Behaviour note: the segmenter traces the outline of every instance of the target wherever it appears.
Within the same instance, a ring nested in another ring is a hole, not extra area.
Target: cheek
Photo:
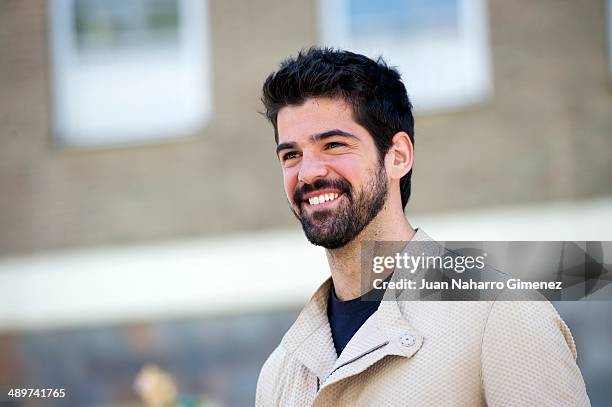
[[[366,170],[361,161],[353,159],[348,158],[344,159],[337,160],[334,164],[334,171],[341,177],[347,180],[351,184],[355,186],[356,183],[359,184],[359,180],[366,174]]]
[[[285,192],[289,201],[292,202],[292,198],[296,188],[298,180],[297,179],[297,171],[288,170],[283,172],[283,180],[284,184]]]

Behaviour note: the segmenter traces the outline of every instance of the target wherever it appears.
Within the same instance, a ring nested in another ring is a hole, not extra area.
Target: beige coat
[[[576,350],[571,332],[548,301],[453,301],[382,301],[379,308],[364,324],[349,342],[340,357],[336,356],[327,316],[327,304],[331,282],[330,278],[318,289],[262,368],[257,387],[256,406],[263,406],[514,406],[581,406],[590,405],[582,376],[575,362]],[[413,240],[428,240],[427,235],[419,231]]]

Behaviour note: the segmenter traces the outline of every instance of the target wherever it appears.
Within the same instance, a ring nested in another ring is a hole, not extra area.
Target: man
[[[415,230],[404,216],[404,208],[410,197],[414,138],[412,107],[398,73],[384,64],[350,52],[313,48],[281,63],[279,70],[268,77],[263,87],[263,100],[267,116],[274,128],[278,157],[282,168],[285,192],[291,209],[300,222],[309,241],[326,249],[331,276],[316,292],[265,364],[258,380],[256,404],[260,406],[300,406],[305,405],[362,406],[446,405],[463,406],[494,405],[589,405],[584,383],[575,362],[576,352],[571,333],[548,302],[463,301],[362,301],[361,254],[362,243],[368,241],[395,241],[428,242],[432,240],[421,230]]]

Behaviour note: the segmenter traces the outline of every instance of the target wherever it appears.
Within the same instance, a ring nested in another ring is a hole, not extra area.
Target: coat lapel
[[[302,311],[283,339],[281,343],[295,358],[318,377],[321,382],[327,377],[337,359],[327,315],[327,303],[331,286],[331,277],[322,284]]]
[[[419,350],[423,342],[422,334],[412,327],[402,315],[397,302],[392,300],[386,300],[381,302],[379,309],[369,318],[355,334],[333,366],[329,374],[322,383],[321,392],[327,387],[344,379],[362,372],[375,363],[388,356],[396,356],[410,358]]]
[[[424,339],[422,334],[413,327],[402,313],[397,299],[398,293],[393,290],[387,290],[378,309],[361,327],[350,340],[340,356],[333,365],[327,377],[323,380],[320,393],[327,387],[344,379],[362,372],[380,360],[388,356],[394,356],[410,358],[420,349]],[[404,250],[409,253],[415,251],[420,255],[421,252],[431,254],[437,253],[439,248],[428,235],[419,228],[411,241],[417,245],[408,245]],[[395,273],[391,279],[395,280],[401,278],[400,273]]]
[[[362,372],[378,361],[388,356],[410,358],[420,349],[424,339],[422,334],[414,328],[402,314],[395,292],[388,289],[378,309],[361,327],[349,342],[340,356],[336,355],[327,314],[327,304],[332,283],[330,278],[322,284],[302,311],[281,342],[287,351],[296,359],[319,378],[320,386],[319,395],[328,387],[344,379]],[[419,229],[411,241],[422,242],[433,242],[424,232]],[[426,251],[435,249],[432,244]]]

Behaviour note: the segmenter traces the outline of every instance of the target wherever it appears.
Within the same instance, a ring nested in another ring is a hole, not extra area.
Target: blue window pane
[[[77,45],[82,50],[88,50],[106,48],[140,47],[152,44],[176,44],[178,40],[179,19],[178,0],[106,0],[102,2],[97,0],[74,0],[74,27]]]
[[[457,0],[384,0],[375,2],[367,0],[349,0],[350,29],[352,34],[362,35],[371,32],[419,32],[435,30],[454,31],[458,29],[458,7]]]

